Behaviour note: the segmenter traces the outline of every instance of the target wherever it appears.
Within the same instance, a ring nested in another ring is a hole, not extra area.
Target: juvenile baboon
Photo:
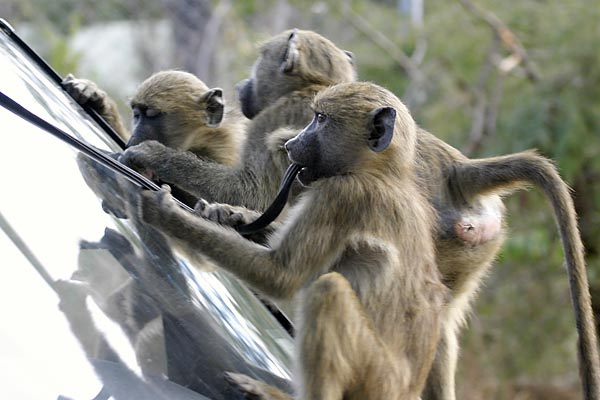
[[[528,183],[543,189],[553,205],[562,237],[580,341],[579,348],[581,376],[586,399],[598,399],[597,368],[598,361],[592,315],[589,308],[589,296],[582,244],[578,233],[574,208],[566,185],[561,179],[551,161],[531,151],[479,160],[470,160],[448,145],[421,129],[417,137],[417,172],[420,182],[420,188],[437,211],[436,258],[444,283],[452,290],[452,299],[446,310],[442,337],[423,398],[448,400],[455,399],[454,375],[458,353],[458,333],[470,308],[470,304],[504,240],[504,207],[500,198]],[[208,219],[231,226],[246,224],[256,219],[260,213],[238,207],[201,201],[196,208],[197,213]],[[253,240],[260,242],[280,225],[274,222],[261,236],[253,235]]]
[[[90,104],[123,138],[130,138],[126,146],[132,146],[147,140],[155,140],[171,148],[190,152],[200,157],[205,157],[222,164],[232,165],[237,163],[242,140],[243,123],[234,110],[228,110],[228,115],[224,118],[224,104],[222,90],[218,88],[209,89],[204,82],[193,75],[182,71],[169,70],[153,74],[140,85],[130,101],[133,117],[131,135],[125,128],[115,103],[110,97],[93,82],[85,79],[78,79],[69,74],[63,83],[64,88],[81,104]]]
[[[207,200],[248,207],[257,210],[264,210],[275,196],[283,174],[289,162],[281,146],[288,139],[292,137],[311,120],[310,102],[318,91],[332,84],[355,80],[355,72],[351,57],[328,40],[311,31],[293,30],[277,35],[261,47],[260,55],[253,68],[251,78],[241,83],[239,89],[242,110],[246,116],[252,119],[248,127],[240,165],[233,168],[193,157],[190,153],[177,151],[152,140],[127,149],[120,160],[130,166],[145,171],[150,170],[162,181],[172,184],[196,196]]]
[[[174,243],[191,256],[200,252],[263,293],[278,298],[289,298],[298,293],[300,297],[300,325],[297,338],[298,358],[300,364],[298,380],[299,399],[417,399],[423,389],[439,337],[441,313],[447,290],[440,280],[436,266],[433,242],[434,213],[424,196],[419,195],[414,166],[416,126],[405,106],[389,91],[370,83],[350,83],[333,86],[315,96],[313,121],[296,137],[285,144],[290,160],[304,167],[297,178],[307,188],[289,214],[290,218],[271,236],[267,247],[248,241],[230,228],[215,224],[184,211],[173,202],[167,191],[142,193],[138,213],[143,220],[165,233]],[[270,398],[286,398],[285,394],[243,375],[230,374],[229,378],[250,394]]]
[[[155,140],[171,148],[183,151],[188,151],[194,156],[230,166],[238,163],[243,136],[244,124],[238,111],[231,109],[225,111],[222,90],[218,88],[209,89],[205,83],[190,73],[180,71],[171,70],[155,73],[141,84],[130,101],[133,116],[131,134],[125,129],[114,101],[92,81],[68,76],[62,85],[79,104],[89,104],[122,136],[128,138],[127,146],[132,146],[147,140]],[[175,196],[192,207],[198,199],[174,185],[173,190]],[[112,202],[103,201],[103,207],[118,217],[122,216],[117,203],[122,203],[113,195]]]

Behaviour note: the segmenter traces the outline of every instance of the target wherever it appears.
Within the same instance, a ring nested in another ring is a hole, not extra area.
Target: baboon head
[[[415,124],[405,106],[391,93],[385,89],[370,83],[348,83],[330,87],[317,94],[313,103],[314,117],[311,123],[295,137],[286,142],[285,147],[291,161],[304,167],[298,175],[300,182],[305,185],[322,178],[353,173],[359,170],[378,169],[412,164],[416,131]]]
[[[133,113],[133,124],[132,135],[127,145],[132,146],[147,140],[156,140],[169,147],[178,149],[187,150],[187,144],[194,139],[193,134],[200,128],[213,128],[218,126],[223,118],[224,106],[222,91],[220,88],[209,89],[204,83],[193,75],[182,71],[163,71],[153,75],[142,83],[130,103]]]
[[[337,47],[329,40],[314,32],[294,29],[279,34],[261,46],[259,57],[253,67],[250,78],[240,82],[237,86],[242,111],[246,117],[251,119],[282,96],[310,85],[314,84],[327,86],[356,80],[356,73],[352,54]]]

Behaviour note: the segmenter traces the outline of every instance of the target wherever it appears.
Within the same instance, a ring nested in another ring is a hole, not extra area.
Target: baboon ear
[[[288,74],[292,72],[299,61],[299,55],[300,57],[298,46],[298,30],[294,29],[290,34],[288,38],[287,46],[281,61],[280,67],[280,71]]]
[[[218,88],[210,89],[199,99],[206,104],[207,126],[213,128],[218,126],[221,122],[223,117],[224,109],[223,94],[222,89]]]
[[[396,111],[393,107],[381,107],[371,113],[371,120],[369,126],[368,146],[375,152],[380,152],[386,149],[392,141],[394,130]]]
[[[347,57],[351,65],[355,66],[355,58],[354,53],[350,52],[352,51],[343,50],[343,51]]]

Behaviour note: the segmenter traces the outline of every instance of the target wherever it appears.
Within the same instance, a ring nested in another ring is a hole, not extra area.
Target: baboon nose
[[[294,139],[289,139],[291,140],[286,141],[283,146],[287,153],[289,154],[292,149],[294,141]]]

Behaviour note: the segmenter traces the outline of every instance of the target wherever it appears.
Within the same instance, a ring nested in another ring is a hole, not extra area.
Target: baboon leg
[[[333,272],[323,275],[307,291],[305,313],[303,319],[304,328],[299,331],[304,333],[298,338],[300,347],[300,374],[301,372],[300,398],[314,400],[364,399],[377,400],[403,398],[402,394],[408,392],[409,368],[404,369],[406,373],[403,377],[399,373],[399,363],[391,357],[392,352],[388,350],[372,328],[372,324],[348,281],[341,274]]]
[[[438,345],[435,358],[427,380],[425,388],[421,396],[423,400],[456,400],[455,389],[455,374],[458,356],[458,345],[457,336],[453,328],[449,326],[445,326],[442,332]]]

